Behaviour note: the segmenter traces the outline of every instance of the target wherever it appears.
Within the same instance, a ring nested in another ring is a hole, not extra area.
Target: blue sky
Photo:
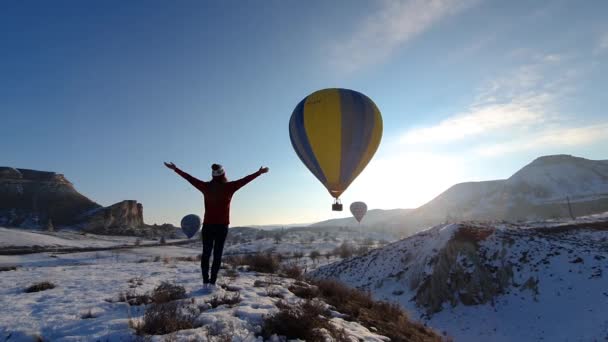
[[[236,195],[232,207],[232,225],[308,222],[346,215],[330,212],[331,197],[297,158],[290,145],[287,124],[293,108],[303,97],[320,88],[339,87],[360,90],[376,102],[384,118],[384,138],[374,159],[343,196],[344,204],[363,199],[372,208],[403,208],[420,206],[456,182],[506,178],[539,155],[566,153],[593,159],[608,159],[608,98],[605,94],[608,77],[608,4],[604,1],[441,1],[247,1],[95,1],[0,1],[0,165],[55,171],[66,175],[82,193],[106,206],[127,198],[143,202],[146,223],[178,222],[184,214],[202,212],[201,195],[161,165],[168,160],[201,179],[209,178],[211,162],[223,163],[231,179],[240,178],[266,164],[272,170]]]

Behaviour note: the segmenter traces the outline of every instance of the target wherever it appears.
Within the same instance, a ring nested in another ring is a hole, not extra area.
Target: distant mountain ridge
[[[399,209],[377,212],[377,216],[368,221],[367,217],[363,220],[363,224],[381,229],[399,230],[412,233],[425,227],[441,223],[465,220],[502,220],[511,221],[559,218],[586,215],[608,211],[608,160],[593,160],[567,155],[551,155],[537,158],[507,179],[489,181],[460,183],[451,187],[426,204],[416,209]],[[349,226],[354,223],[354,219],[348,218],[319,222],[314,226],[333,225]]]

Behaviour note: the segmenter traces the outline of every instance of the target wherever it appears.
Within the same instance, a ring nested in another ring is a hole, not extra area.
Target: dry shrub
[[[319,295],[319,291],[317,287],[316,286],[312,286],[304,283],[304,285],[297,284],[293,283],[288,289],[295,295],[301,298],[306,299],[310,299],[317,298]]]
[[[92,312],[92,311],[90,308],[89,310],[81,315],[81,319],[91,319],[96,317]]]
[[[229,291],[222,294],[217,294],[207,301],[207,305],[208,303],[212,308],[216,308],[219,306],[224,305],[233,306],[241,302],[240,293],[239,291],[231,293]]]
[[[135,277],[128,280],[129,286],[131,288],[135,288],[142,285],[143,283],[143,278],[141,277]]]
[[[181,261],[190,262],[194,262],[199,261],[199,263],[201,259],[201,255],[198,255],[194,256],[190,256],[178,257],[174,257],[174,260]]]
[[[176,302],[168,302],[170,303],[154,304],[150,305],[146,310],[142,321],[138,322],[131,321],[130,324],[131,328],[135,329],[137,335],[165,335],[176,331],[195,328],[195,324],[196,314],[192,312],[184,313],[181,306]]]
[[[238,266],[245,265],[249,266],[249,270],[262,273],[273,273],[277,272],[280,266],[279,258],[268,253],[257,253],[252,255],[244,256],[238,256],[234,255],[228,256],[224,258],[224,262],[233,266],[234,267]]]
[[[118,301],[121,302],[125,302],[132,306],[136,306],[149,304],[153,302],[152,298],[147,294],[137,294],[132,290],[128,291],[120,294],[119,297]]]
[[[270,254],[266,254],[258,253],[259,254],[254,254],[244,259],[244,263],[249,266],[252,271],[263,273],[275,273],[278,271],[280,264],[277,258]]]
[[[313,282],[318,287],[321,297],[329,304],[336,307],[337,311],[344,313],[365,326],[376,327],[377,333],[388,337],[393,341],[441,341],[441,337],[436,333],[430,329],[419,323],[413,322],[409,319],[406,313],[396,304],[373,300],[369,292],[364,292],[350,288],[339,282],[332,280],[322,280]]]
[[[223,275],[228,278],[233,278],[233,279],[238,277],[239,276],[239,272],[236,269],[232,268],[228,268],[230,269],[226,269],[223,271]]]
[[[159,286],[154,289],[151,295],[152,300],[156,303],[164,303],[179,299],[182,299],[186,297],[186,291],[183,286],[173,284],[166,282],[162,282]]]
[[[30,293],[44,291],[50,289],[52,289],[56,287],[54,284],[47,281],[36,283],[25,289],[25,293]]]
[[[246,265],[245,261],[243,256],[233,255],[228,255],[223,258],[223,262],[224,264],[228,264],[234,267],[242,265]]]
[[[298,265],[294,264],[290,264],[288,265],[283,265],[280,270],[281,274],[287,277],[295,279],[299,279],[298,280],[302,278],[303,272],[301,268]]]
[[[342,244],[334,249],[331,254],[336,255],[343,259],[349,258],[354,254],[355,250],[354,246],[346,242],[343,242]]]
[[[336,330],[329,322],[327,318],[329,313],[325,308],[323,304],[317,301],[310,301],[306,300],[299,304],[292,305],[282,301],[277,304],[279,310],[276,314],[265,317],[262,330],[262,336],[267,339],[274,334],[281,336],[285,336],[287,340],[296,339],[315,342],[316,341],[325,341],[325,336],[322,332],[323,328],[331,333]]]

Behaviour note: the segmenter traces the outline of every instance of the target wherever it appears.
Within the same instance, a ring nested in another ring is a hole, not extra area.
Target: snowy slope
[[[352,286],[370,290],[376,298],[395,301],[430,325],[459,341],[596,341],[608,339],[608,221],[600,216],[572,222],[539,223],[524,225],[484,225],[475,223],[440,225],[362,256],[319,268],[313,274],[318,277],[337,278]]]
[[[529,190],[519,196],[528,196],[530,201],[538,203],[561,201],[568,196],[574,201],[579,201],[587,199],[594,199],[608,196],[608,161],[595,161],[566,155],[542,156],[506,180],[505,185],[511,188]]]

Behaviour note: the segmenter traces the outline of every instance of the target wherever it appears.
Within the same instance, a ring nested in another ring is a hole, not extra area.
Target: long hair
[[[211,182],[216,183],[227,183],[228,181],[225,175],[225,174],[221,176],[216,176],[212,177],[212,178]]]

